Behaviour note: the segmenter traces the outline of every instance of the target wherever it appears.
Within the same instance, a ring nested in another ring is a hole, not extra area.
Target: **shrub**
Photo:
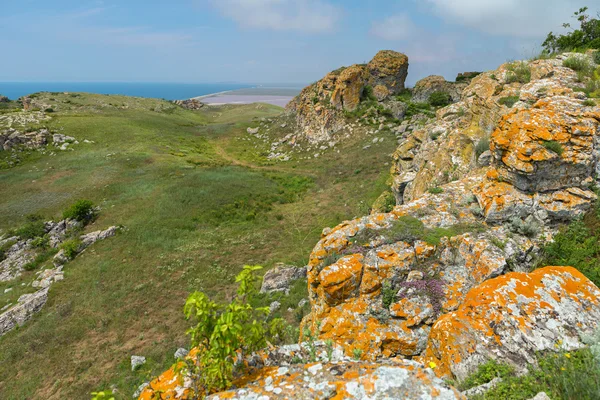
[[[74,219],[81,222],[87,223],[93,220],[96,216],[94,207],[93,203],[89,200],[78,200],[66,210],[63,213],[63,218],[68,219]]]
[[[408,106],[405,115],[406,118],[409,118],[415,115],[420,114],[424,114],[428,116],[433,116],[433,113],[431,111],[431,105],[428,103],[420,103],[408,102],[407,104]]]
[[[563,147],[559,142],[555,141],[544,141],[542,144],[545,148],[555,153],[560,156],[562,155],[564,151]]]
[[[429,193],[434,194],[439,194],[444,192],[444,190],[440,187],[430,187],[428,190]]]
[[[451,104],[452,100],[451,96],[448,93],[440,91],[435,91],[437,92],[434,92],[430,95],[428,100],[431,105],[435,107],[443,107],[448,105]]]
[[[412,95],[410,89],[404,89],[396,95],[396,99],[400,101],[406,102],[406,103],[410,102]]]
[[[519,96],[506,96],[508,97],[503,97],[498,100],[498,103],[505,106],[509,108],[513,108],[512,107],[515,103],[519,101]]]
[[[14,234],[24,240],[28,239],[32,239],[43,236],[46,232],[45,228],[45,224],[42,216],[34,214],[26,216],[27,222],[22,226],[15,231]]]
[[[475,153],[477,159],[478,157],[486,151],[490,150],[490,137],[488,136],[483,136],[477,143],[475,147]]]
[[[364,101],[372,101],[376,102],[377,100],[373,93],[373,88],[368,85],[364,87],[360,97],[361,102]]]
[[[590,99],[586,99],[582,104],[585,106],[589,107],[593,107],[596,106],[596,102]]]
[[[54,112],[53,108],[46,108],[44,111],[47,113],[52,113]]]
[[[574,16],[580,24],[579,28],[572,29],[569,23],[563,24],[564,27],[571,28],[570,32],[556,36],[550,31],[542,45],[547,52],[562,52],[575,50],[595,49],[600,49],[600,20],[595,18],[591,18],[586,14],[588,7],[583,7],[574,13]]]
[[[600,51],[595,51],[593,54],[593,60],[595,64],[600,64]]]
[[[390,306],[395,302],[396,302],[396,298],[397,290],[394,290],[393,286],[392,285],[389,281],[387,281],[383,283],[382,288],[382,299],[383,307],[388,310]]]
[[[573,70],[586,72],[591,70],[591,66],[585,57],[586,56],[571,56],[563,61],[562,65]]]
[[[60,249],[64,250],[65,256],[70,260],[74,258],[79,252],[82,243],[81,240],[77,239],[71,239],[65,241],[61,244]]]
[[[469,389],[489,382],[495,378],[504,378],[513,374],[513,368],[509,365],[500,363],[495,360],[490,360],[485,363],[478,366],[478,370],[469,376],[459,384],[460,391],[464,391]]]
[[[538,223],[532,218],[527,218],[525,221],[518,217],[513,217],[510,221],[508,225],[509,230],[515,233],[531,238],[535,237],[539,233],[540,227]]]
[[[210,300],[207,295],[201,292],[194,292],[188,298],[184,307],[184,314],[187,319],[195,319],[197,323],[186,332],[191,336],[191,345],[202,349],[198,356],[197,362],[193,367],[198,375],[197,386],[197,394],[206,394],[229,387],[237,367],[236,360],[238,355],[242,357],[265,346],[267,340],[276,335],[276,331],[281,325],[281,320],[275,319],[268,322],[269,307],[253,308],[247,301],[247,297],[256,292],[255,284],[256,280],[255,271],[262,268],[258,266],[245,266],[235,279],[239,285],[235,296],[230,304],[218,304]]]
[[[531,78],[531,72],[530,68],[526,62],[514,62],[509,64],[507,68],[508,71],[506,75],[506,83],[511,83],[518,82],[524,84],[530,82]]]

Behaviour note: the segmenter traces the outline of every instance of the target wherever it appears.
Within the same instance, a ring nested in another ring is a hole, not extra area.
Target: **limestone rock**
[[[131,370],[134,371],[146,363],[146,358],[142,356],[132,355],[131,358]]]
[[[412,92],[412,102],[428,102],[431,95],[435,92],[443,92],[449,94],[453,102],[460,101],[462,92],[467,87],[467,83],[455,83],[446,81],[443,76],[436,75],[432,75],[417,81]]]
[[[82,242],[82,249],[86,248],[94,243],[99,240],[103,240],[107,238],[115,235],[120,228],[116,226],[112,226],[104,230],[95,231],[81,236],[80,239]]]
[[[375,56],[367,65],[370,76],[370,83],[372,87],[382,86],[387,88],[391,94],[396,94],[400,92],[404,89],[404,84],[408,71],[408,57],[401,53],[389,50],[383,50],[378,52]]]
[[[600,290],[580,272],[570,267],[546,267],[530,273],[510,273],[487,281],[472,289],[457,311],[442,316],[432,327],[426,352],[423,358],[424,363],[435,362],[438,366],[436,373],[440,376],[451,376],[461,380],[476,370],[479,365],[490,359],[511,364],[519,371],[536,362],[536,352],[555,350],[560,340],[560,349],[571,350],[583,347],[582,337],[592,334],[598,327],[600,319]]]
[[[318,364],[296,365],[284,368],[263,370],[252,380],[246,383],[240,388],[215,394],[207,398],[211,400],[236,398],[241,399],[311,399],[319,398],[370,399],[375,400],[382,399],[412,400],[428,398],[445,399],[467,399],[455,389],[436,377],[431,369],[426,369],[415,362],[407,360],[397,360],[377,364],[348,362],[339,364]]]
[[[22,326],[27,321],[36,313],[40,311],[47,301],[48,293],[48,288],[44,288],[34,293],[22,295],[18,300],[17,305],[14,306],[0,315],[0,336],[5,334],[16,326]]]
[[[480,396],[492,389],[502,382],[502,378],[496,377],[489,382],[472,388],[462,392],[462,394],[469,398],[476,396]]]
[[[367,81],[367,73],[365,67],[354,65],[343,70],[337,79],[337,83],[331,97],[331,102],[334,107],[348,111],[352,111],[356,109],[360,103],[362,94]]]
[[[287,265],[280,263],[266,273],[263,279],[263,282],[260,291],[261,293],[280,292],[289,292],[290,287],[294,281],[306,277],[306,268]]]

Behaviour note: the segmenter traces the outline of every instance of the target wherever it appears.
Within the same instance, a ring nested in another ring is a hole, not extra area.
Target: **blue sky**
[[[599,0],[288,0],[15,0],[0,0],[0,47],[2,54],[0,81],[121,81],[205,83],[220,82],[265,83],[308,83],[321,78],[326,72],[344,65],[366,62],[380,49],[393,49],[409,55],[409,85],[426,75],[439,74],[453,80],[458,72],[491,69],[508,60],[528,57],[540,50],[539,45],[550,30],[559,31],[562,23],[571,20],[572,12],[586,4],[593,16],[600,8]]]

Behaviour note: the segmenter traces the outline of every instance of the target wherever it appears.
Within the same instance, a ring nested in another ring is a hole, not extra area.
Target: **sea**
[[[254,88],[258,85],[235,83],[209,83],[205,84],[199,83],[190,84],[184,83],[134,83],[112,82],[0,82],[0,95],[7,96],[11,101],[23,96],[42,91],[53,92],[84,92],[100,94],[113,94],[153,98],[160,98],[168,100],[180,100],[216,93],[241,89]],[[271,87],[284,87],[278,85],[274,85]]]

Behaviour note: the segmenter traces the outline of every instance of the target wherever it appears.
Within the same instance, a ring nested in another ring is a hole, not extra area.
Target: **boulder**
[[[487,281],[471,289],[458,309],[441,317],[432,327],[423,361],[425,363],[433,362],[437,365],[436,372],[439,376],[452,377],[461,381],[476,370],[479,365],[491,359],[510,364],[518,371],[525,372],[528,365],[536,363],[536,353],[560,349],[569,351],[585,347],[582,338],[590,335],[598,328],[600,319],[600,291],[588,278],[572,267],[546,267],[530,273],[513,272]]]
[[[146,363],[146,358],[143,356],[132,355],[131,358],[131,370],[134,371]]]
[[[353,362],[297,365],[287,367],[266,369],[261,371],[241,387],[209,396],[210,400],[238,398],[243,399],[326,399],[335,398],[384,400],[382,399],[412,400],[431,398],[450,400],[451,399],[467,399],[454,388],[435,376],[431,369],[427,369],[412,360],[392,360],[378,364]]]
[[[357,65],[353,65],[353,66],[346,68],[342,71],[337,79],[336,86],[331,96],[331,103],[336,108],[348,111],[352,111],[356,109],[360,103],[364,88],[367,82],[367,73],[364,67]]]
[[[408,72],[408,57],[401,53],[389,50],[383,50],[378,52],[372,60],[366,65],[370,76],[369,82],[372,87],[382,86],[387,88],[391,94],[397,94],[404,89],[404,85]]]
[[[454,102],[460,101],[462,92],[467,87],[467,83],[455,83],[446,81],[443,76],[436,75],[432,75],[417,81],[412,92],[412,102],[428,102],[431,95],[435,92],[443,92],[448,94]]]
[[[19,297],[17,304],[2,314],[0,314],[0,336],[5,334],[16,326],[21,326],[31,318],[36,313],[40,311],[47,301],[48,293],[49,288],[44,288],[32,294],[25,294]]]
[[[295,280],[301,279],[306,277],[306,267],[297,267],[280,263],[268,271],[264,276],[260,291],[261,293],[282,292],[288,292],[291,286]]]
[[[99,240],[103,240],[107,238],[115,235],[120,228],[116,226],[112,226],[104,230],[95,231],[81,236],[80,239],[82,243],[82,248],[80,251],[86,248],[94,243]]]

